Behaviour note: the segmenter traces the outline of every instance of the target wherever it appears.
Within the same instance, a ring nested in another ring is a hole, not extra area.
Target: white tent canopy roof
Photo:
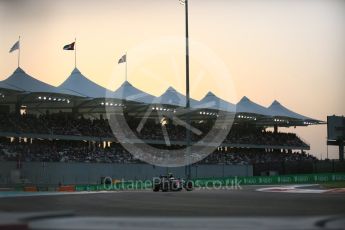
[[[202,100],[193,105],[193,108],[202,109],[212,109],[225,111],[230,112],[236,112],[236,107],[235,105],[220,98],[211,92],[208,92]]]
[[[1,86],[9,86],[8,89],[13,89],[24,92],[39,93],[50,93],[63,94],[67,94],[67,92],[63,90],[61,90],[55,87],[36,79],[25,73],[26,72],[19,67],[18,67],[12,75],[6,79],[1,82]]]
[[[246,97],[244,97],[238,102],[236,107],[237,113],[250,113],[255,114],[268,116],[272,116],[272,113],[266,108],[260,105],[253,102],[248,98]]]
[[[113,94],[115,98],[123,100],[133,101],[137,102],[150,104],[154,101],[155,97],[136,88],[131,84],[127,81],[125,81]]]
[[[156,98],[155,97],[154,103],[157,104],[161,104],[177,106],[184,107],[186,106],[186,96],[176,91],[173,87],[169,87],[160,97]],[[197,102],[197,101],[191,98],[190,101],[191,105],[196,104]]]
[[[2,81],[0,81],[0,89],[10,90],[17,91],[21,91],[21,90],[15,87],[13,87],[7,84]]]
[[[77,68],[75,68],[70,75],[58,88],[66,91],[70,94],[76,94],[83,97],[98,98],[111,97],[113,96],[113,92],[99,85],[85,77]]]
[[[37,93],[60,94],[90,98],[102,98],[117,99],[138,102],[148,104],[159,104],[177,106],[182,107],[186,107],[186,96],[176,91],[173,87],[169,87],[160,97],[155,97],[135,87],[127,81],[126,81],[114,92],[103,87],[88,79],[76,68],[72,72],[70,76],[58,87],[53,86],[36,79],[25,73],[25,71],[18,67],[11,76],[0,82],[0,89],[5,90],[19,91],[26,93]],[[304,121],[321,122],[319,121],[299,114],[283,106],[277,101],[275,101],[267,108],[253,102],[249,98],[244,97],[235,105],[220,98],[211,92],[209,92],[200,102],[190,98],[191,108],[198,109],[212,109],[221,110],[229,112],[246,113],[254,114],[272,117],[285,117]]]
[[[275,100],[268,109],[272,114],[273,116],[278,117],[285,117],[302,120],[316,120],[299,114],[292,111],[282,105],[277,101]]]

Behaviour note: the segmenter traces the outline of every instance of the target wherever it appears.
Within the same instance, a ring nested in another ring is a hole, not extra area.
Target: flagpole
[[[21,47],[21,43],[20,39],[21,41],[21,36],[19,36],[19,44],[18,57],[18,69],[20,66],[20,58]]]
[[[75,54],[75,68],[77,68],[77,50],[76,37],[75,39],[75,44],[74,42],[75,48],[74,46]]]

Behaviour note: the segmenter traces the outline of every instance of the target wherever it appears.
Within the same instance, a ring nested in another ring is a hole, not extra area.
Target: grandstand
[[[186,128],[174,118],[182,121],[188,113],[191,119],[191,125],[202,133],[192,132],[192,140],[194,144],[210,145],[215,148],[214,152],[204,159],[200,159],[196,164],[223,165],[243,165],[250,166],[257,163],[297,161],[315,161],[315,158],[305,153],[311,146],[293,133],[279,133],[279,127],[306,126],[324,124],[324,122],[298,114],[288,109],[275,100],[270,107],[260,106],[245,96],[236,104],[224,100],[210,92],[200,101],[191,99],[191,110],[185,111],[186,97],[171,87],[159,97],[155,97],[134,87],[131,83],[126,81],[117,90],[112,91],[96,84],[83,75],[78,69],[74,69],[66,81],[59,86],[55,87],[40,81],[29,75],[19,67],[11,76],[0,82],[0,147],[0,162],[37,162],[139,164],[145,164],[140,157],[132,156],[126,149],[122,147],[123,141],[116,136],[109,122],[112,115],[123,117],[136,138],[129,140],[133,143],[139,140],[149,145],[161,149],[182,149],[186,144]],[[221,142],[208,142],[203,138],[212,130],[220,130],[230,129]],[[140,130],[136,129],[144,118],[146,122]],[[162,126],[169,136],[168,145]],[[273,133],[267,130],[273,128]]]

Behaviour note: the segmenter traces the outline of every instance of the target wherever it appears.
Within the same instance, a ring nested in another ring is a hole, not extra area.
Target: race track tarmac
[[[101,193],[70,195],[19,197],[0,198],[0,212],[40,212],[65,211],[72,212],[78,216],[95,216],[132,217],[138,216],[149,217],[165,216],[174,217],[198,217],[202,216],[215,217],[252,217],[263,216],[268,217],[291,216],[316,216],[345,215],[345,194],[304,194],[282,193],[268,193],[255,191],[260,187],[253,186],[246,187],[241,190],[197,190],[190,192],[164,192],[155,193],[151,191],[128,191]]]

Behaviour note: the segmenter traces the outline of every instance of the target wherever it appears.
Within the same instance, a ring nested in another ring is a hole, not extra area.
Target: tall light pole
[[[188,0],[185,0],[185,17],[186,41],[186,108],[189,109],[190,107],[190,100],[189,83],[189,27],[188,10]]]
[[[190,89],[189,72],[189,28],[188,9],[188,0],[181,0],[179,1],[185,5],[185,19],[186,39],[186,111],[187,109],[186,118],[187,127],[186,129],[186,152],[188,161],[185,170],[186,175],[189,180],[191,177],[191,170],[190,159],[191,151],[190,153],[191,141],[191,132],[189,128],[188,127],[190,127],[190,112],[189,114],[190,106],[190,92],[189,87]]]

